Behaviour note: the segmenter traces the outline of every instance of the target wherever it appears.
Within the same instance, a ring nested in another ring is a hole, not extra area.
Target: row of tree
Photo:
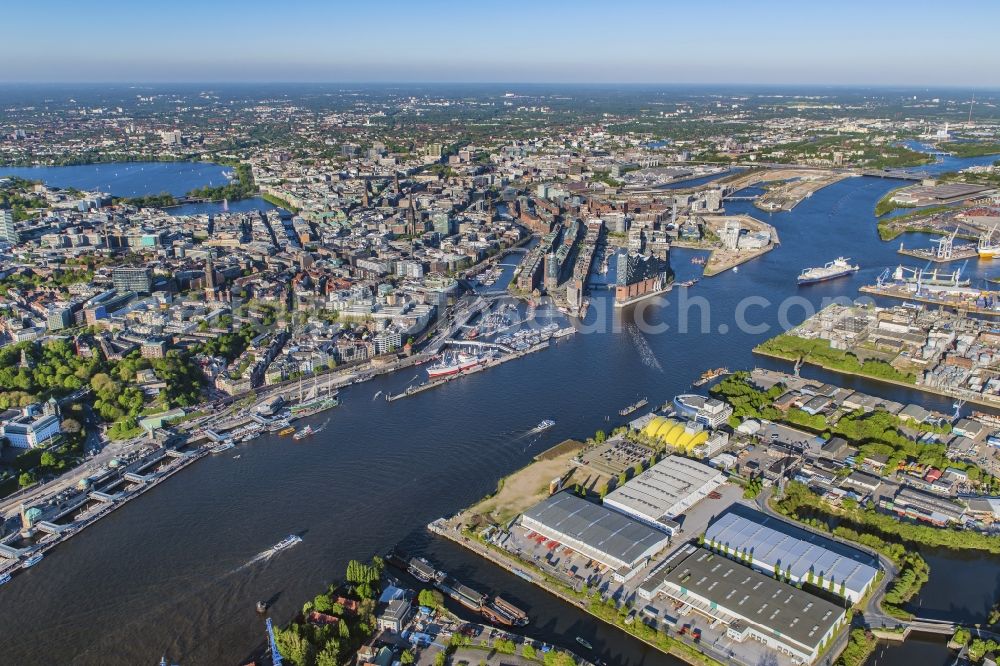
[[[887,541],[897,541],[906,546],[919,545],[986,552],[1000,555],[1000,539],[972,530],[963,529],[959,526],[946,528],[901,521],[891,515],[880,513],[872,506],[835,509],[809,490],[804,484],[792,481],[785,486],[783,497],[776,504],[776,508],[786,515],[797,518],[817,517],[826,522],[835,521],[840,525],[854,530],[859,533],[873,534]]]

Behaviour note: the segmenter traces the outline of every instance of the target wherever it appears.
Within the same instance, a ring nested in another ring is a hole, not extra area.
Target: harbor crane
[[[993,242],[993,236],[997,231],[1000,224],[995,224],[980,235],[977,245],[980,254],[987,253],[992,254],[995,249],[995,246]]]
[[[272,620],[269,616],[266,620],[266,628],[268,636],[268,640],[271,656],[273,666],[282,666],[283,660],[276,644],[273,628]]]
[[[953,244],[958,232],[958,227],[956,226],[952,233],[934,241],[938,245],[935,255],[936,259],[943,261],[947,261],[952,258],[953,250]]]

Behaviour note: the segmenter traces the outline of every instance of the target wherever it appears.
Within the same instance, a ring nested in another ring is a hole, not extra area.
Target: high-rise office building
[[[172,130],[160,131],[162,143],[166,146],[179,146],[183,145],[183,137],[181,131],[177,129]]]
[[[440,211],[432,214],[431,218],[433,226],[433,230],[439,233],[443,236],[448,236],[454,234],[454,226],[452,218],[448,212]]]
[[[13,244],[18,244],[20,241],[19,233],[16,229],[14,220],[13,213],[10,209],[0,209],[0,240]]]
[[[133,291],[139,293],[150,293],[152,289],[152,275],[151,270],[147,268],[131,267],[119,267],[112,270],[112,281],[115,289],[122,292]]]

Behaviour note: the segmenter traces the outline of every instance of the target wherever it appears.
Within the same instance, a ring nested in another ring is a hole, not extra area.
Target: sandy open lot
[[[467,519],[475,515],[489,516],[492,520],[502,524],[508,521],[539,501],[548,496],[550,482],[557,477],[565,477],[567,484],[586,483],[586,477],[576,479],[577,469],[570,461],[583,449],[584,443],[573,440],[566,440],[560,444],[538,455],[531,464],[507,477],[502,482],[502,488],[492,496],[485,499],[470,508],[466,513]]]

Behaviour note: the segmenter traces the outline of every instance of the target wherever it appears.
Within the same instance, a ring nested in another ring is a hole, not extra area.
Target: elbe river
[[[646,665],[679,663],[424,530],[428,521],[451,514],[495,489],[498,479],[527,463],[538,452],[568,437],[582,437],[619,424],[618,409],[646,395],[654,406],[686,390],[705,368],[725,365],[734,369],[764,366],[788,370],[788,366],[754,357],[750,348],[779,331],[779,322],[798,323],[826,297],[854,297],[886,267],[914,263],[896,254],[898,242],[879,241],[872,212],[876,201],[900,181],[853,177],[821,190],[789,212],[768,215],[743,202],[732,202],[726,209],[768,220],[779,231],[781,246],[735,271],[700,281],[687,296],[704,298],[709,306],[708,334],[702,334],[700,308],[684,329],[679,288],[666,295],[666,302],[614,312],[608,291],[595,289],[583,332],[561,340],[546,350],[394,403],[372,398],[379,391],[396,393],[415,381],[418,368],[344,389],[341,407],[310,420],[331,422],[320,435],[298,442],[266,435],[225,455],[207,457],[53,550],[42,563],[0,589],[0,622],[4,664],[140,665],[157,663],[162,654],[183,665],[240,663],[262,642],[264,628],[253,606],[258,599],[273,599],[271,614],[279,624],[291,618],[304,601],[341,577],[348,560],[383,553],[394,545],[429,558],[474,588],[502,593],[524,607],[533,617],[526,634],[579,651],[573,637],[586,637],[599,657],[611,664]],[[1000,557],[927,552],[932,578],[912,604],[923,615],[980,621],[1000,593]],[[0,176],[11,174],[126,196],[169,190],[177,195],[221,176],[221,171],[191,170],[192,165],[155,163],[146,180],[131,171],[125,188],[117,187],[114,174],[136,165],[111,164],[35,169],[0,169]],[[901,646],[879,647],[878,664],[945,664],[950,656],[943,644],[914,639]],[[950,401],[857,379],[843,378],[806,367],[801,374],[950,412]],[[855,276],[800,289],[794,279],[803,268],[821,265],[843,255],[862,267]],[[678,281],[698,276],[689,251],[675,249],[670,256]],[[271,558],[253,559],[289,533],[301,533],[304,542]],[[1000,265],[971,261],[966,270],[975,285],[1000,271]],[[993,158],[963,160],[949,158],[931,168],[933,172],[992,162]],[[538,437],[523,435],[546,417],[558,424]],[[905,235],[907,246],[928,246],[930,236]],[[737,312],[745,310],[745,319],[758,327],[741,332]],[[639,321],[668,325],[659,333],[634,323]],[[209,206],[182,212],[212,212]]]

